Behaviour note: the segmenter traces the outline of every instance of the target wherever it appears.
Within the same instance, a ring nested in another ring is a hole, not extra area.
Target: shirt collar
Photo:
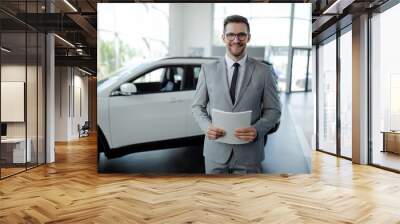
[[[235,61],[231,59],[228,55],[229,54],[225,54],[225,59],[227,66],[227,68],[231,68],[235,62]],[[241,68],[242,66],[242,69],[245,63],[247,58],[247,54],[245,54],[245,56],[243,58],[236,62],[237,63],[241,64],[240,65]]]

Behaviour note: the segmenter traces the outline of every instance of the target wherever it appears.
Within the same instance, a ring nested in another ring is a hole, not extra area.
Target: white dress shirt
[[[227,71],[226,71],[228,83],[228,87],[230,88],[234,70],[234,63],[238,63],[240,64],[238,74],[236,85],[235,94],[235,99],[237,99],[242,85],[243,80],[246,67],[247,54],[241,59],[240,60],[235,62],[233,59],[231,59],[226,53],[225,58],[225,59]]]

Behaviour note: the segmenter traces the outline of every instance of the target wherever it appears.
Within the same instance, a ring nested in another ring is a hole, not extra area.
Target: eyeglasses
[[[236,34],[234,33],[227,33],[225,34],[226,38],[230,41],[232,41],[236,38],[234,37],[238,37],[239,40],[242,41],[246,39],[248,35],[247,33],[241,32]]]

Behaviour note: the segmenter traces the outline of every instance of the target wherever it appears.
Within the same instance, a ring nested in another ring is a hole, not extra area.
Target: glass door
[[[0,147],[0,179],[4,178],[37,166],[41,164],[45,163],[45,60],[46,56],[45,47],[46,41],[45,34],[5,14],[0,11],[0,45],[1,49],[0,60],[0,88],[1,92],[0,103],[1,142]],[[45,1],[36,1],[32,2],[19,2],[19,13],[40,13],[45,11],[39,6],[44,5]],[[6,2],[1,2],[0,6],[6,5]]]
[[[1,107],[0,105],[1,113],[2,134],[1,141],[1,178],[9,176],[26,170],[26,160],[30,161],[30,157],[29,144],[26,137],[27,132],[26,105],[26,91],[27,69],[26,62],[27,58],[26,37],[26,31],[21,32],[3,32],[1,35],[1,43],[2,49],[8,49],[1,51],[1,75],[0,79],[1,83]]]
[[[352,38],[351,25],[346,32],[344,30],[340,37],[340,156],[348,158],[352,158]]]
[[[320,44],[317,49],[318,77],[318,87],[317,96],[318,100],[317,105],[318,109],[317,132],[317,149],[323,151],[336,155],[337,153],[337,121],[336,112],[337,90],[336,85],[337,81],[336,62],[336,36],[333,36],[324,43]]]
[[[371,77],[370,84],[371,88],[370,109],[370,137],[372,142],[370,152],[370,163],[376,166],[400,172],[400,102],[399,98],[400,94],[400,70],[398,56],[400,49],[398,42],[400,35],[394,27],[398,27],[398,22],[400,18],[400,3],[378,14],[375,14],[371,19],[371,48]]]
[[[292,48],[292,54],[293,56],[291,70],[291,92],[294,92],[307,91],[310,89],[311,85],[311,80],[309,75],[310,65],[310,55],[311,49],[305,48]]]

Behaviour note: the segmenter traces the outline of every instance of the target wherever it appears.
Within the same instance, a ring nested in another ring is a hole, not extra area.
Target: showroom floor
[[[319,152],[312,151],[312,174],[282,175],[209,176],[199,175],[168,175],[98,174],[97,169],[97,154],[96,137],[92,136],[78,141],[56,145],[56,163],[45,165],[0,181],[0,223],[397,223],[400,219],[400,201],[393,198],[400,198],[400,179],[398,174],[372,167],[353,164],[349,161]]]

